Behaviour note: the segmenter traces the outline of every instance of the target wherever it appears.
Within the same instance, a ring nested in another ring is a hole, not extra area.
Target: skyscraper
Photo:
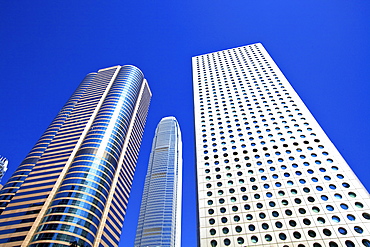
[[[4,175],[7,170],[8,166],[8,160],[4,157],[0,155],[0,182],[1,180],[2,179]]]
[[[0,204],[2,212],[0,216],[0,246],[97,246],[117,246],[120,236],[141,140],[151,96],[150,90],[142,72],[134,66],[126,65],[102,69],[95,73],[88,74],[76,90],[0,192]]]
[[[200,246],[260,246],[303,247],[370,246],[370,203],[369,194],[336,149],[282,73],[262,45],[259,43],[192,57],[196,139],[199,230],[199,238]]]
[[[181,247],[181,207],[182,185],[182,147],[181,134],[178,122],[175,117],[165,117],[158,124],[153,142],[144,188],[135,242],[135,247]]]

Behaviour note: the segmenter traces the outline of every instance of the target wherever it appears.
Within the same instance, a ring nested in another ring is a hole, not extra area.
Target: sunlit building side
[[[82,246],[89,247],[118,246],[139,150],[151,96],[150,90],[142,72],[136,66],[126,65],[102,69],[95,73],[88,74],[26,157],[0,192],[0,246]]]

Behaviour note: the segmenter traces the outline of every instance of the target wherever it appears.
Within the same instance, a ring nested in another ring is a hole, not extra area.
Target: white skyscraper
[[[199,232],[200,246],[249,246],[310,247],[370,246],[370,201],[369,194],[316,121],[262,45],[259,43],[192,57],[196,137]]]

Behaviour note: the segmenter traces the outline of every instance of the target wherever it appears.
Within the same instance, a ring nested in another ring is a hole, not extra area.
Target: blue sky
[[[149,114],[122,237],[121,246],[133,246],[142,189],[151,143],[156,125],[162,117],[172,115],[178,119],[183,133],[184,155],[183,234],[182,246],[196,246],[195,178],[191,67],[192,56],[258,42],[263,44],[331,139],[366,187],[370,190],[368,150],[370,107],[370,48],[370,2],[357,0],[313,0],[309,1],[243,0],[223,1],[219,0],[155,1],[84,0],[78,1],[61,1],[20,0],[16,1],[1,1],[0,6],[0,115],[0,154],[9,158],[10,166],[3,183],[7,180],[87,73],[109,66],[131,64],[138,66],[145,74],[153,93]]]

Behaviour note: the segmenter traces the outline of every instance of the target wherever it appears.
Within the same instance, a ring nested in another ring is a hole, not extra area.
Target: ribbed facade
[[[180,127],[175,117],[165,117],[158,124],[152,146],[152,149],[145,182],[135,242],[135,247],[181,247],[181,207],[182,185],[182,145]]]
[[[196,138],[199,229],[199,243],[200,247],[217,246],[242,246],[315,247],[370,246],[370,201],[369,194],[311,114],[262,45],[259,43],[192,57]]]
[[[148,85],[141,71],[134,66],[126,65],[102,69],[95,73],[88,74],[48,128],[0,192],[0,246],[96,246],[118,246],[120,236],[138,153],[151,95]]]
[[[8,168],[8,160],[4,157],[0,155],[0,182]]]

